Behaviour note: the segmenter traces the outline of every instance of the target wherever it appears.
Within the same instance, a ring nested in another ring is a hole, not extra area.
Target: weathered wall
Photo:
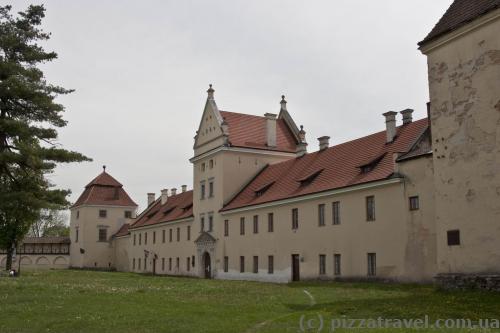
[[[26,269],[65,269],[69,267],[70,257],[68,253],[68,255],[60,254],[46,254],[40,255],[32,254],[26,255],[18,255],[14,261],[11,268],[18,269],[19,263],[18,261],[21,257],[21,270]],[[6,257],[5,255],[0,255],[0,267],[5,267]]]
[[[496,10],[458,30],[423,48],[423,52],[428,56],[429,84],[434,161],[435,183],[435,205],[436,205],[438,269],[441,273],[465,273],[498,272],[500,259],[500,66],[500,10]],[[456,246],[447,246],[447,230],[460,230],[461,245]]]

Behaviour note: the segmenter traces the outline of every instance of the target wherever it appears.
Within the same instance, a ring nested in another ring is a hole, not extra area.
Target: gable
[[[223,135],[221,124],[222,124],[222,118],[215,102],[213,99],[208,98],[205,106],[195,138],[195,142],[194,147],[195,149],[199,147],[208,142],[212,141],[217,138]]]

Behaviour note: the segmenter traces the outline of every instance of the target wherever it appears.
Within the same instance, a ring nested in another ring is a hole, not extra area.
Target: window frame
[[[419,198],[419,196],[417,195],[413,196],[410,196],[409,199],[409,210],[411,211],[415,211],[420,209]]]
[[[240,235],[245,235],[245,217],[240,217]]]
[[[99,227],[98,230],[98,242],[106,242],[108,241],[107,236],[107,229],[109,228],[103,227]],[[104,232],[104,237],[102,237],[102,232]]]
[[[325,226],[325,204],[323,203],[319,204],[318,205],[318,226],[323,227],[321,226]]]
[[[334,276],[340,276],[341,274],[341,254],[337,253],[335,253],[334,256]]]
[[[372,277],[376,276],[376,253],[372,253],[374,252],[370,253],[367,253],[367,276]]]
[[[335,201],[333,202],[332,203],[332,225],[339,225],[341,224],[340,213],[340,201]]]
[[[254,215],[253,218],[253,232],[254,234],[258,234],[259,232],[259,215]]]
[[[274,257],[273,255],[269,255],[268,258],[268,274],[274,274]]]
[[[107,218],[107,210],[104,209],[100,209],[98,213],[98,217],[103,219],[106,218]]]
[[[376,221],[375,199],[375,195],[365,196],[366,214],[366,220],[367,222],[371,222]]]
[[[299,217],[298,216],[298,208],[292,208],[292,230],[297,230],[299,226],[299,220],[298,222]]]
[[[275,213],[271,212],[267,214],[268,218],[268,231],[269,233],[274,232],[274,214]]]
[[[319,275],[326,275],[326,255],[324,254],[319,254]]]

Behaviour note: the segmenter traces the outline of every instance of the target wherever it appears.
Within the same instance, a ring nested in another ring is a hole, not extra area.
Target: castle
[[[457,277],[482,276],[499,272],[500,252],[500,0],[455,0],[427,37],[419,43],[420,50],[427,56],[430,99],[427,119],[413,120],[411,109],[384,113],[385,130],[351,141],[331,146],[327,136],[318,139],[319,150],[308,153],[305,130],[295,124],[283,95],[278,114],[269,113],[259,116],[222,111],[215,102],[214,89],[210,87],[194,142],[192,190],[171,188],[162,190],[160,196],[148,193],[148,207],[138,215],[136,203],[129,197],[121,184],[105,171],[89,183],[71,210],[70,266],[76,267],[224,279],[240,279],[280,282],[308,279],[383,279],[424,282],[437,277],[442,281],[456,281]]]

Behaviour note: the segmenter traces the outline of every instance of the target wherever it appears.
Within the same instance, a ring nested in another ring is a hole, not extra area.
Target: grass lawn
[[[14,279],[5,277],[0,278],[0,332],[65,332],[100,332],[218,332],[330,332],[330,320],[334,318],[396,318],[400,319],[423,318],[426,314],[433,320],[440,318],[468,318],[475,320],[482,318],[500,318],[500,293],[489,293],[477,291],[449,292],[435,290],[433,286],[355,283],[309,282],[281,285],[251,282],[146,276],[130,273],[118,273],[63,270],[59,271],[24,272],[22,277]],[[355,331],[374,332],[407,332],[407,329],[373,329],[347,330],[336,329],[335,332],[351,332]],[[468,332],[471,330],[426,330],[422,329],[417,332]],[[324,329],[318,330],[319,318],[323,318]],[[500,330],[478,330],[473,332],[492,332]],[[301,317],[303,325],[304,331],[300,327]]]

